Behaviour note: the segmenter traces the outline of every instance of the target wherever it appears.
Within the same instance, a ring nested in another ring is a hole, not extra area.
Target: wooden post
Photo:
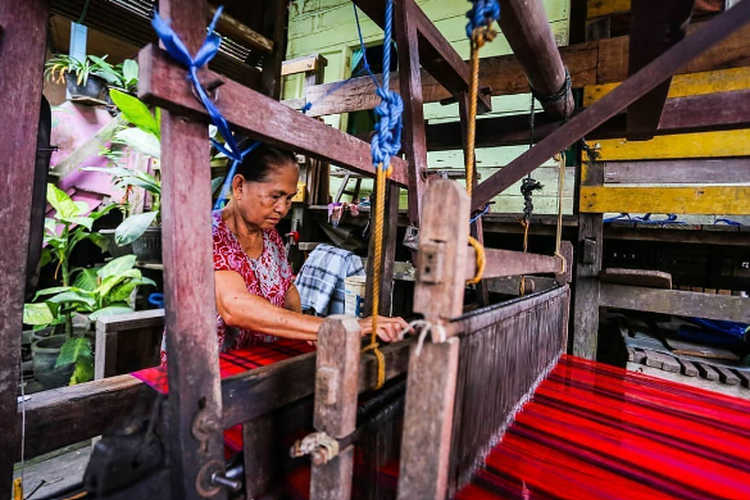
[[[186,120],[164,109],[161,121],[162,157],[162,240],[164,272],[169,388],[168,406],[172,476],[172,499],[225,499],[227,491],[212,484],[211,474],[224,472],[222,410],[215,317],[214,281],[212,259],[211,208],[209,146],[206,125]],[[161,16],[171,19],[172,26],[181,37],[192,54],[196,53],[206,35],[205,15],[206,3],[202,0],[161,0]]]
[[[592,161],[587,166],[582,163],[577,176],[576,205],[579,218],[576,259],[576,274],[574,300],[574,312],[572,348],[573,355],[589,359],[595,359],[597,350],[599,319],[599,285],[598,274],[601,269],[603,241],[603,214],[583,214],[579,212],[580,197],[578,194],[580,186],[603,185],[603,170],[602,165]]]
[[[426,187],[427,161],[427,154],[422,91],[422,86],[417,26],[409,20],[416,18],[414,12],[416,6],[413,0],[403,0],[396,5],[394,14],[396,23],[396,40],[398,47],[400,93],[404,102],[404,134],[403,147],[408,162],[409,194],[409,207],[408,212],[409,224],[415,227],[420,227],[423,198]]]
[[[395,261],[397,243],[398,221],[399,210],[398,212],[400,188],[388,180],[386,186],[386,205],[384,219],[385,224],[383,238],[384,243],[383,258],[381,265],[380,308],[379,314],[387,316],[391,314],[393,294]],[[368,279],[366,286],[366,298],[365,311],[367,315],[373,314],[372,307],[372,279]],[[367,267],[367,276],[373,276],[374,238],[370,238]],[[375,199],[371,197],[371,214],[375,214],[376,206]]]
[[[433,327],[433,343],[426,339],[420,353],[418,343],[412,345],[410,354],[398,492],[398,500],[424,499],[442,500],[446,493],[458,360],[459,338],[451,338],[441,343],[434,343],[439,337]],[[462,313],[465,284],[463,273],[469,230],[466,221],[469,209],[469,199],[463,188],[454,182],[439,179],[432,182],[427,192],[424,206],[441,207],[441,211],[433,210],[425,213],[420,235],[420,245],[414,303],[414,309],[435,327]]]
[[[316,430],[338,440],[343,439],[355,431],[356,423],[358,388],[358,377],[361,342],[360,327],[355,319],[341,316],[333,316],[322,325],[319,336],[316,363],[316,372],[314,426]],[[354,445],[349,445],[330,461],[319,464],[314,459],[311,473],[310,500],[349,500],[351,492],[354,453]]]
[[[281,80],[281,68],[286,49],[287,2],[282,2],[275,0],[264,0],[263,13],[263,34],[267,36],[273,41],[274,47],[273,52],[264,59],[263,70],[261,76],[261,92],[277,100],[280,98]]]
[[[3,257],[0,262],[0,340],[4,347],[0,363],[0,428],[5,429],[0,438],[0,499],[10,499],[12,495],[13,463],[20,442],[12,429],[16,428],[17,408],[17,395],[21,346],[22,316],[26,280],[25,275],[28,254],[37,140],[37,132],[40,113],[43,65],[50,3],[45,0],[32,0],[24,2],[0,2],[0,20],[3,30],[0,40],[0,101],[0,123],[4,124],[2,141],[0,145],[0,197],[3,207],[0,223],[0,234],[4,243]]]
[[[280,450],[278,441],[276,441],[279,437],[274,424],[275,412],[270,412],[261,416],[243,423],[243,452],[245,479],[245,497],[249,499],[258,498],[269,493],[277,486],[279,475],[279,464],[280,454],[287,450]]]

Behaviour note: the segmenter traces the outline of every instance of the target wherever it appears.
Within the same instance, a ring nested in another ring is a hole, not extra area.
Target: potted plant
[[[82,98],[88,98],[100,100],[105,84],[105,80],[98,76],[92,73],[91,61],[87,58],[80,60],[67,54],[59,54],[49,59],[45,64],[45,75],[49,80],[54,81],[60,84],[65,83],[68,92],[73,99]]]
[[[113,65],[106,61],[106,56],[100,57],[93,55],[89,55],[88,58],[92,64],[92,72],[104,80],[105,80],[109,89],[119,89],[120,91],[132,94],[137,91],[139,70],[137,62],[131,59],[127,59],[119,64]]]
[[[46,387],[59,385],[60,380],[69,379],[73,382],[80,382],[90,371],[86,369],[90,361],[91,341],[74,328],[74,315],[91,314],[89,318],[83,318],[85,324],[95,320],[98,315],[130,311],[122,296],[127,297],[137,285],[154,285],[153,281],[143,278],[138,270],[133,268],[135,257],[131,255],[113,261],[100,269],[70,269],[70,259],[74,249],[81,241],[90,240],[104,249],[107,241],[101,234],[91,232],[94,221],[110,211],[113,205],[85,216],[88,204],[73,201],[67,194],[52,184],[48,184],[47,201],[55,210],[53,218],[46,219],[44,240],[45,246],[44,261],[57,263],[54,277],[61,276],[62,286],[38,291],[35,300],[45,297],[39,302],[24,305],[24,323],[38,329],[50,328],[64,330],[63,334],[37,339],[32,345],[35,377]]]

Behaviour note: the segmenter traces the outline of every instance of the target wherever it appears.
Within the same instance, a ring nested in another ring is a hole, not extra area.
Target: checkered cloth
[[[295,282],[300,294],[303,311],[312,310],[317,316],[326,316],[334,314],[343,314],[345,310],[345,278],[352,276],[364,275],[365,272],[360,258],[351,252],[328,245],[318,245],[309,256],[297,277]]]
[[[251,370],[266,366],[303,354],[314,351],[316,349],[305,341],[298,340],[282,339],[275,342],[250,347],[220,354],[220,375],[222,379]],[[166,365],[141,370],[131,374],[162,394],[168,393],[168,383]],[[228,454],[242,450],[242,433],[241,426],[239,425],[225,431],[225,443]]]

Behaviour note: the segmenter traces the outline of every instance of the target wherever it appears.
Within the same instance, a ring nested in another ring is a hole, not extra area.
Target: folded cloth
[[[365,272],[359,257],[348,251],[328,245],[319,245],[311,253],[299,273],[295,281],[301,297],[302,311],[310,310],[319,316],[326,316],[334,314],[343,314],[345,309],[345,279],[351,276],[364,275]]]

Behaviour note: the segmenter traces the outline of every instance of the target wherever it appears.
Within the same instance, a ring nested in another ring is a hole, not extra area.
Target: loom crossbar
[[[239,132],[268,144],[306,154],[368,176],[375,176],[369,144],[324,123],[295,111],[273,99],[209,71],[202,71],[204,81],[222,83],[217,92],[216,105],[223,115]],[[139,52],[140,75],[139,86],[139,98],[173,112],[208,122],[208,116],[202,104],[193,96],[190,83],[185,77],[185,69],[169,58],[167,54],[151,44]],[[391,181],[403,187],[407,186],[407,164],[402,158],[392,158],[393,170]]]

